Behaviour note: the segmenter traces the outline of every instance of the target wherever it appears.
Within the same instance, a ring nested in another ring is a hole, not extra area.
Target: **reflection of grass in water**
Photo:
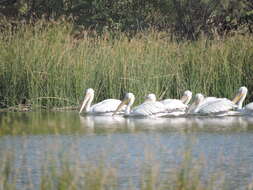
[[[175,165],[175,168],[166,173],[163,172],[160,163],[155,161],[149,156],[145,156],[149,164],[141,163],[143,169],[140,172],[140,179],[134,182],[130,179],[126,181],[127,185],[132,189],[153,190],[151,189],[163,190],[167,189],[184,190],[226,189],[226,184],[225,175],[221,172],[212,173],[207,176],[204,171],[208,164],[204,158],[194,159],[190,151],[186,151],[182,156],[182,161],[180,165]],[[103,158],[96,164],[89,162],[78,162],[73,164],[69,156],[76,158],[76,152],[73,152],[73,154],[61,156],[61,168],[55,160],[51,159],[47,162],[43,163],[43,171],[40,177],[40,189],[93,189],[97,190],[104,189],[120,189],[120,170],[114,166],[107,166]],[[55,113],[35,113],[35,118],[25,118],[26,114],[22,113],[15,113],[10,117],[3,120],[3,116],[0,120],[1,124],[5,123],[7,125],[1,125],[0,132],[1,135],[8,134],[22,134],[22,129],[24,134],[42,134],[46,133],[55,134],[70,133],[81,130],[72,129],[76,126],[75,122],[79,122],[78,117],[74,117],[76,113],[64,114],[64,118],[60,113],[59,118],[55,115],[54,116],[53,124],[50,118]],[[17,156],[1,150],[6,150],[0,145],[0,155],[5,155],[5,158],[0,160],[0,189],[19,189],[14,184],[18,182],[16,175],[21,172],[15,168],[13,163]],[[60,126],[66,126],[66,131],[62,132],[59,127]],[[28,186],[34,187],[32,179],[30,178]],[[74,125],[68,126],[66,123],[68,119]],[[29,176],[34,175],[28,170]],[[248,189],[253,189],[250,183]],[[59,151],[58,147],[52,150]],[[45,123],[41,122],[43,117]],[[29,122],[33,125],[28,126]],[[149,153],[152,155],[152,149]],[[17,120],[13,120],[14,116]],[[43,125],[47,123],[48,125]]]
[[[73,111],[74,112],[28,112],[24,113],[20,112],[12,113],[0,113],[0,136],[7,135],[34,135],[53,134],[51,135],[60,134],[95,134],[124,133],[135,133],[154,130],[158,132],[169,131],[180,131],[184,132],[203,131],[214,132],[243,131],[253,131],[253,126],[252,121],[248,122],[246,118],[242,117],[238,118],[229,117],[216,119],[214,118],[179,118],[135,119],[124,119],[123,117],[111,119],[109,116],[108,119],[99,117],[84,117]]]
[[[37,112],[23,113],[1,113],[0,120],[0,136],[5,135],[24,135],[35,134],[33,135],[40,134],[73,134],[82,132],[85,132],[85,128],[80,127],[80,121],[78,113],[74,112],[63,112],[65,113],[58,112]]]
[[[190,150],[183,153],[181,163],[169,172],[161,173],[160,163],[148,157],[142,164],[142,169],[140,172],[140,178],[134,183],[130,180],[123,182],[126,183],[125,189],[157,190],[208,190],[227,189],[226,184],[227,182],[223,173],[221,172],[212,173],[204,177],[204,172],[207,162],[202,158],[194,159]],[[42,174],[39,179],[39,189],[44,190],[75,190],[79,189],[92,190],[114,190],[123,189],[120,185],[120,179],[118,173],[120,172],[117,167],[105,165],[105,160],[102,159],[96,164],[89,162],[83,163],[77,162],[74,164],[70,162],[66,159],[65,161],[61,161],[60,167],[55,161],[51,160],[43,164]],[[0,161],[0,189],[9,190],[14,190],[19,189],[15,175],[16,173],[21,172],[14,168],[14,164],[15,157],[7,153],[5,159]],[[25,187],[35,188],[34,183],[30,177],[29,184]],[[252,190],[252,184],[250,184],[244,189]],[[150,164],[145,164],[147,160]],[[27,175],[31,177],[32,173]]]
[[[47,165],[44,165],[43,173],[42,173],[40,185],[40,189],[45,190],[52,189],[60,189],[64,190],[71,189],[85,189],[90,190],[113,189],[117,189],[117,183],[116,168],[106,166],[105,161],[101,158],[97,164],[93,164],[88,161],[84,163],[80,163],[80,161],[70,162],[68,158],[71,155],[65,155],[63,159],[57,164],[55,160],[49,160]],[[50,165],[50,167],[47,166]]]
[[[86,117],[79,116],[78,112],[72,111],[68,112],[30,112],[0,113],[0,136],[7,135],[34,135],[53,134],[51,135],[64,134],[73,135],[77,134],[100,133],[123,132],[127,130],[124,126],[120,126],[120,124],[116,124],[112,125],[108,128],[104,127],[104,123],[99,124],[98,128],[94,129],[93,122],[92,118],[86,121]],[[101,119],[98,116],[97,120]],[[125,121],[123,117],[121,119]],[[85,120],[85,122],[82,121]]]

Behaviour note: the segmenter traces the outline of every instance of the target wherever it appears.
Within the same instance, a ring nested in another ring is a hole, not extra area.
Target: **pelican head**
[[[181,99],[180,100],[186,105],[189,103],[192,97],[192,92],[188,90],[186,90],[183,95]]]
[[[125,111],[127,114],[130,112],[130,108],[133,103],[134,103],[135,97],[133,93],[126,93],[123,99],[113,114],[114,116],[120,109],[121,111],[121,108],[125,105],[127,105],[127,107]]]
[[[204,97],[201,93],[197,93],[194,98],[192,105],[189,107],[188,112],[189,113],[193,113],[197,112],[198,108],[203,101],[204,101]]]
[[[245,86],[241,87],[240,87],[236,95],[232,101],[234,103],[238,105],[238,109],[241,109],[242,107],[243,101],[245,100],[248,90]]]
[[[195,95],[194,102],[197,106],[198,105],[204,100],[204,96],[200,93],[198,93]]]
[[[83,103],[79,112],[80,113],[82,112],[84,108],[86,108],[86,112],[88,112],[90,107],[90,105],[94,97],[94,90],[92,88],[88,88],[85,93],[85,95]]]
[[[152,93],[150,95],[149,93],[146,97],[145,95],[145,102],[155,102],[156,100],[156,95]]]

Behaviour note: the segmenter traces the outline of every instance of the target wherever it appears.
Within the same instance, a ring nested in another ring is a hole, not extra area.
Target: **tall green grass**
[[[218,96],[231,98],[240,86],[246,85],[252,93],[253,88],[253,37],[237,35],[225,38],[209,40],[204,37],[196,42],[179,42],[171,41],[168,34],[151,31],[141,33],[130,39],[126,34],[120,33],[116,35],[105,34],[101,36],[94,34],[90,35],[88,31],[83,33],[83,38],[77,39],[73,33],[74,28],[71,24],[63,22],[48,23],[41,21],[33,25],[21,25],[16,32],[8,30],[0,34],[0,106],[10,106],[19,104],[23,102],[42,105],[48,107],[55,106],[78,105],[83,97],[85,89],[91,87],[95,89],[95,102],[107,98],[121,98],[124,93],[129,91],[135,94],[138,102],[142,102],[142,97],[147,93],[156,93],[159,98],[172,97],[179,97],[185,89],[189,89],[195,93],[200,92],[206,95]]]

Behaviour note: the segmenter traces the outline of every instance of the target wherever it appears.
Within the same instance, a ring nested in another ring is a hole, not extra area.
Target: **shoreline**
[[[35,105],[37,106],[18,105],[16,106],[12,106],[5,108],[0,108],[0,113],[13,112],[29,112],[41,110],[46,111],[74,111],[79,109],[79,106],[73,106],[57,107],[47,108],[46,106],[42,107],[44,106]]]

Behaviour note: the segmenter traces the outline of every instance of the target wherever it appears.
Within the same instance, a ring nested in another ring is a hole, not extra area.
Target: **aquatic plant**
[[[211,40],[204,37],[198,41],[192,42],[187,41],[177,42],[170,39],[168,34],[152,30],[138,34],[130,39],[123,32],[112,36],[109,32],[99,36],[89,31],[84,31],[81,40],[74,37],[72,24],[63,22],[46,23],[42,20],[33,25],[26,24],[19,26],[19,30],[15,32],[7,30],[0,34],[0,107],[8,107],[20,104],[33,105],[38,105],[44,108],[67,106],[78,106],[83,98],[85,89],[91,87],[95,89],[95,102],[107,98],[121,98],[125,92],[133,92],[137,98],[137,103],[141,102],[144,95],[151,92],[157,94],[158,98],[173,97],[179,97],[185,89],[191,89],[194,93],[201,92],[207,95],[231,98],[239,86],[246,85],[251,93],[253,89],[252,83],[253,59],[253,37],[248,35],[243,36],[238,34],[230,37],[216,38]],[[252,100],[252,93],[248,97]]]

